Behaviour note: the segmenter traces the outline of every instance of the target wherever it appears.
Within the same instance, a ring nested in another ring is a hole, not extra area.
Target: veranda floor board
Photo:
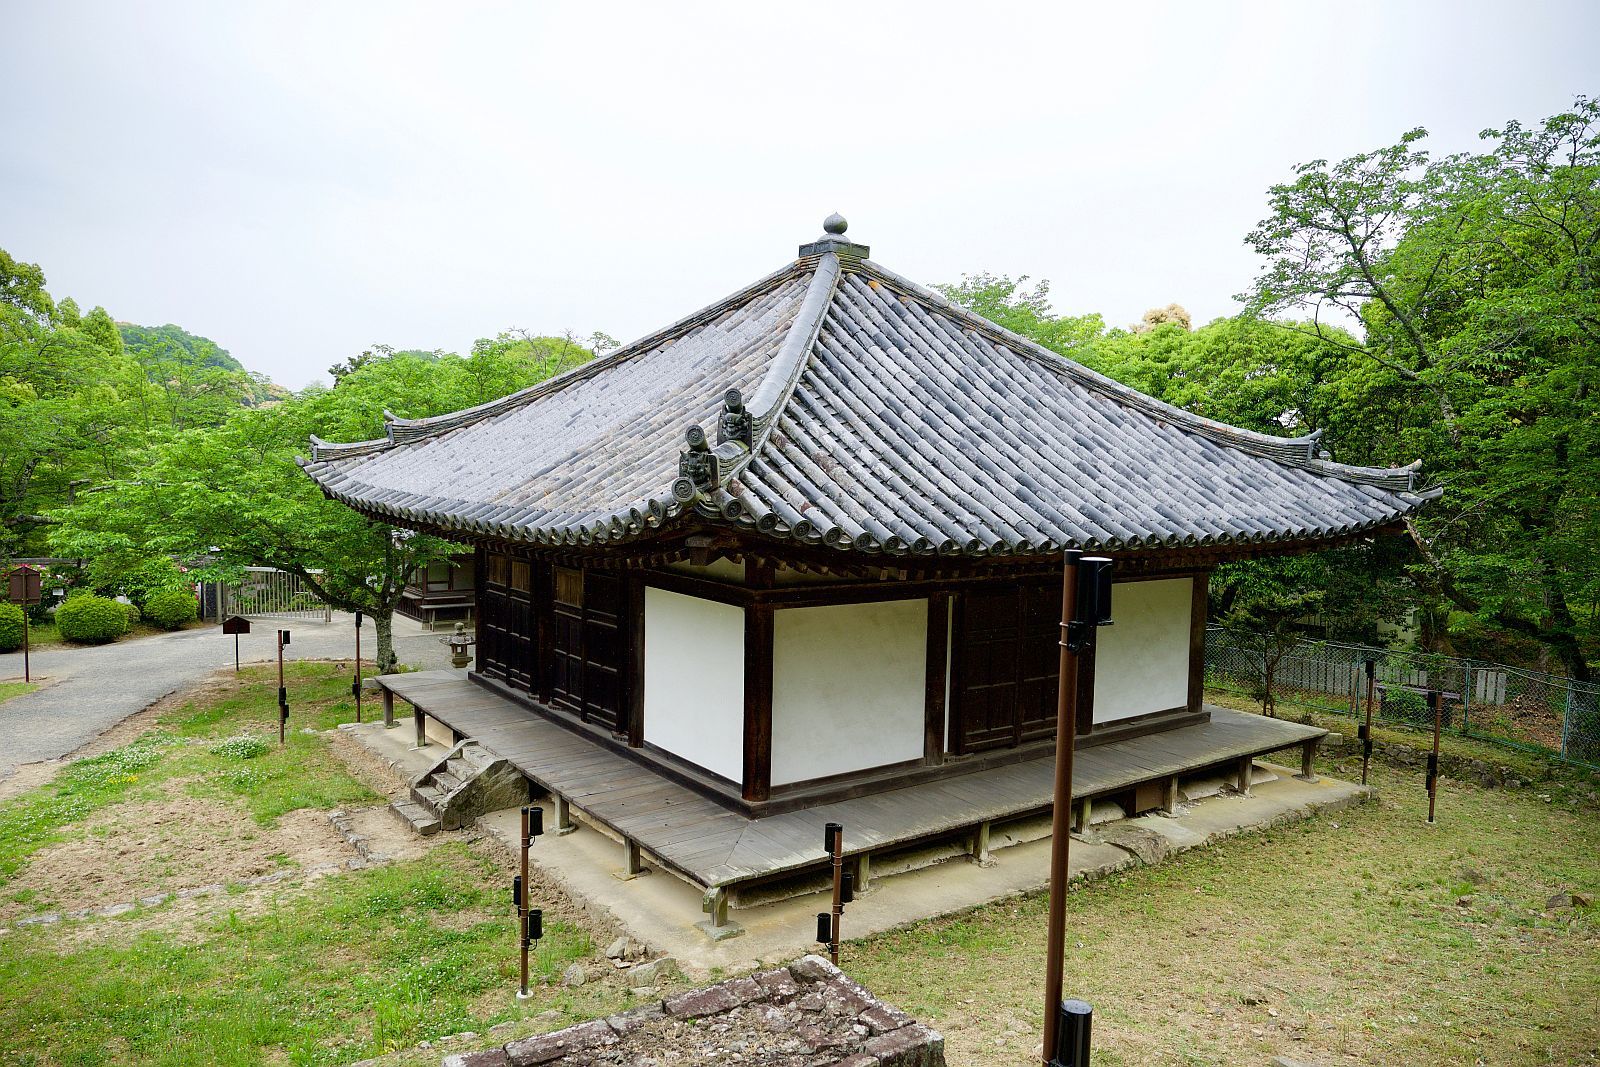
[[[976,824],[1049,810],[1053,790],[1053,754],[968,772],[954,766],[949,776],[753,820],[518,703],[447,671],[381,677],[380,684],[452,729],[504,756],[541,787],[570,799],[581,814],[632,840],[666,868],[705,888],[751,883],[826,864],[821,827],[830,820],[844,824],[846,854],[874,851],[962,832]],[[1211,706],[1211,721],[1082,749],[1075,759],[1074,795],[1091,796],[1122,790],[1138,783],[1290,747],[1324,735],[1325,730]]]

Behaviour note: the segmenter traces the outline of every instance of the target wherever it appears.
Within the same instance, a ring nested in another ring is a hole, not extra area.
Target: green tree
[[[365,363],[346,374],[334,389],[312,389],[267,408],[237,409],[220,425],[187,429],[152,447],[135,474],[56,512],[52,542],[58,553],[95,559],[96,584],[147,582],[172,560],[208,560],[197,576],[228,578],[247,566],[269,566],[293,573],[331,605],[372,616],[377,632],[379,669],[393,669],[392,619],[409,574],[460,549],[448,542],[368,520],[350,508],[326,498],[297,465],[312,433],[332,441],[380,437],[385,408],[407,418],[442,414],[531,385],[561,363],[588,358],[587,350],[564,352],[560,358],[485,341],[467,358],[450,355],[433,358],[397,353]]]
[[[981,272],[963,276],[959,283],[936,284],[932,287],[953,303],[1062,355],[1072,355],[1104,333],[1104,322],[1101,315],[1063,316],[1054,311],[1049,298],[1050,282],[1042,280],[1029,287],[1029,276],[1012,277]]]
[[[1418,575],[1431,595],[1484,622],[1539,641],[1574,678],[1591,678],[1588,660],[1596,640],[1593,608],[1600,595],[1600,420],[1600,103],[1580,97],[1571,110],[1529,128],[1517,123],[1483,132],[1486,151],[1434,159],[1422,148],[1425,130],[1409,131],[1397,144],[1330,164],[1322,159],[1297,167],[1294,180],[1270,190],[1271,214],[1247,239],[1268,262],[1246,299],[1256,313],[1309,319],[1286,327],[1314,337],[1389,385],[1380,399],[1394,429],[1378,443],[1388,463],[1423,455],[1446,495],[1410,526],[1424,564]],[[1336,336],[1326,324],[1334,317],[1363,327],[1363,337]]]

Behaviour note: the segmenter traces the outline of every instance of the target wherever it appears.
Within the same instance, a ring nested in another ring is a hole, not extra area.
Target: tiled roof
[[[557,378],[476,408],[428,420],[391,420],[386,438],[343,446],[314,440],[306,470],[332,497],[389,520],[543,544],[606,544],[645,536],[686,516],[810,544],[884,554],[1039,555],[1070,547],[1105,550],[1277,541],[1325,541],[1391,524],[1437,494],[1413,491],[1417,466],[1393,470],[1354,467],[1319,458],[1317,437],[1278,438],[1217,423],[1168,406],[989,323],[866,259],[867,248],[844,240],[841,219],[786,268],[668,328]]]

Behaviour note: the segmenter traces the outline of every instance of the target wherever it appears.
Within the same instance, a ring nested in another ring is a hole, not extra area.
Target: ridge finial
[[[847,230],[848,222],[839,212],[833,212],[824,220],[823,225],[824,232],[837,236],[843,235]]]

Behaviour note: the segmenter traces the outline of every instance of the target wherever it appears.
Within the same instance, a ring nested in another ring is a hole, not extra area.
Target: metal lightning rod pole
[[[1069,646],[1069,628],[1076,615],[1077,569],[1082,552],[1070,550],[1065,553],[1060,632],[1059,673],[1056,732],[1056,751],[1050,870],[1050,889],[1047,925],[1047,963],[1043,1055],[1046,1067],[1053,1061],[1057,1040],[1064,968],[1064,911],[1068,880],[1071,819],[1071,787],[1075,749],[1078,656]]]

